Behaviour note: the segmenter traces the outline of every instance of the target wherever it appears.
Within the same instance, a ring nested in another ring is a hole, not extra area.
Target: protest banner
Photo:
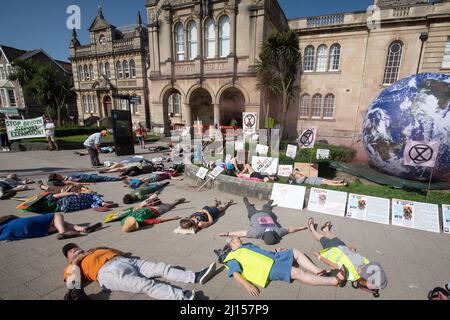
[[[330,150],[328,149],[317,149],[316,159],[318,160],[325,159],[329,159],[330,155]]]
[[[347,193],[322,189],[312,188],[310,194],[308,204],[308,210],[332,215],[344,217],[346,208],[347,197]]]
[[[249,135],[255,134],[256,133],[257,125],[257,113],[253,113],[245,112],[247,113],[243,113],[243,130],[244,134]]]
[[[274,184],[272,191],[271,200],[275,200],[273,204],[280,207],[293,209],[302,210],[304,205],[304,200],[306,191],[306,187],[298,186],[283,184]]]
[[[255,172],[259,172],[260,173],[269,175],[273,175],[277,174],[278,164],[279,159],[277,158],[263,157],[252,156],[252,167]]]
[[[10,119],[5,120],[5,123],[7,131],[8,139],[12,141],[13,140],[18,140],[22,139],[35,138],[46,137],[45,132],[44,120],[43,117],[39,117],[39,118],[23,120],[8,120]]]
[[[392,225],[439,233],[440,232],[439,219],[438,205],[403,200],[393,199],[392,202]]]
[[[444,233],[449,234],[450,234],[450,205],[448,205],[444,204],[443,206],[442,204],[442,222]]]
[[[293,166],[291,165],[279,165],[278,170],[278,176],[283,177],[288,177],[292,174],[293,170]]]
[[[437,158],[439,153],[440,143],[439,141],[423,142],[414,141],[410,140],[406,144],[403,157],[404,161],[404,165],[411,166],[422,166],[434,168],[436,163]]]
[[[390,211],[390,200],[388,199],[367,196],[363,195],[353,194],[349,194],[349,198],[348,203],[346,217],[355,219],[368,221],[382,224],[389,225]]]
[[[290,158],[295,159],[297,154],[297,151],[298,147],[294,145],[288,145],[287,147],[286,156]]]

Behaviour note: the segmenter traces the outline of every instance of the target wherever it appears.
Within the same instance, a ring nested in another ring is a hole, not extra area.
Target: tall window
[[[128,110],[128,101],[124,99],[120,99],[120,109],[122,110],[126,110],[124,111]]]
[[[82,66],[79,66],[78,70],[79,80],[80,81],[84,81],[84,71]]]
[[[84,113],[89,113],[88,105],[87,102],[87,98],[86,96],[82,96],[82,107],[84,111]]]
[[[317,94],[313,96],[312,101],[312,108],[311,117],[314,118],[321,118],[322,97],[320,94],[319,94]]]
[[[315,54],[315,50],[314,46],[310,45],[311,46],[307,46],[304,51],[304,59],[303,68],[305,72],[309,72],[314,71],[314,64]]]
[[[325,97],[323,113],[323,118],[326,119],[333,119],[334,115],[335,103],[335,97],[333,94],[329,94]]]
[[[100,75],[104,76],[105,74],[105,65],[102,63],[101,62],[99,66],[100,74]]]
[[[384,77],[383,84],[392,84],[396,82],[398,78],[400,68],[403,46],[403,44],[399,41],[395,41],[389,46],[386,63]]]
[[[123,68],[124,78],[130,78],[130,73],[128,61],[123,61]]]
[[[8,105],[7,98],[6,89],[4,89],[0,88],[0,99],[3,107],[4,107]]]
[[[90,77],[89,70],[87,65],[84,65],[84,78],[86,81],[90,81]]]
[[[205,25],[205,47],[206,53],[205,51],[206,58],[214,58],[216,53],[216,41],[215,28],[215,24],[213,19],[208,19]]]
[[[185,47],[184,32],[184,28],[182,23],[178,23],[175,28],[175,44],[177,61],[184,61],[185,59]]]
[[[330,49],[329,69],[329,71],[339,71],[340,66],[340,62],[341,46],[338,44],[333,44]]]
[[[110,79],[111,77],[110,65],[107,61],[105,64],[105,75],[107,79]]]
[[[95,80],[95,77],[93,65],[91,65],[93,64],[89,65],[89,70],[90,78],[91,80]]]
[[[15,93],[16,92],[12,89],[8,89],[7,92],[8,90],[9,106],[14,107],[18,106],[17,105]]]
[[[198,39],[197,26],[195,22],[191,21],[188,26],[188,40],[189,56],[189,60],[193,60],[197,57],[198,53]]]
[[[220,57],[227,57],[230,53],[230,20],[228,16],[222,16],[219,21],[219,45]]]
[[[4,66],[0,66],[0,80],[6,80],[6,72]]]
[[[130,70],[131,78],[136,78],[136,67],[135,62],[134,60],[130,60],[129,67],[130,65]]]
[[[323,72],[327,71],[327,49],[326,45],[320,45],[317,50],[317,62],[316,71],[319,72]]]
[[[92,97],[90,96],[87,97],[88,107],[88,112],[91,113],[92,113]]]
[[[442,68],[446,68],[446,69],[450,68],[450,37],[448,37],[444,53],[442,65]]]
[[[122,79],[123,77],[123,71],[122,64],[119,60],[116,64],[116,67],[117,79]]]
[[[174,93],[169,97],[168,106],[169,113],[173,113],[176,117],[177,116],[181,115],[181,95],[177,93]]]
[[[301,98],[300,105],[299,116],[303,118],[311,116],[310,115],[310,104],[311,100],[309,95],[308,94],[304,94]]]

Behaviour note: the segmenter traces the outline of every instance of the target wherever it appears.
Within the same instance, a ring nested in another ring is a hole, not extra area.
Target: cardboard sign
[[[310,149],[314,148],[316,139],[317,129],[318,128],[313,127],[308,129],[307,129],[302,132],[297,140],[299,147],[303,149]]]
[[[235,144],[235,149],[236,151],[240,151],[244,150],[244,142],[242,141],[236,141]]]
[[[200,179],[204,180],[205,178],[208,173],[208,169],[204,168],[205,167],[200,167],[196,175],[196,177],[200,178]]]
[[[248,113],[243,113],[243,128],[244,134],[250,135],[256,133],[257,126],[258,120],[257,122],[258,116],[257,118],[257,113],[252,113],[246,112]]]
[[[367,196],[363,195],[353,194],[349,194],[349,198],[348,203],[346,217],[355,219],[362,220],[389,225],[390,211],[390,200],[388,199]]]
[[[318,164],[308,163],[295,163],[294,166],[294,170],[295,172],[299,172],[307,176],[308,177],[318,177]]]
[[[438,205],[394,199],[392,201],[392,225],[439,233],[440,231]]]
[[[302,210],[304,205],[304,200],[306,191],[306,187],[298,186],[283,184],[274,184],[272,191],[271,199],[274,200],[274,205],[278,205],[280,207],[293,209]]]
[[[439,153],[440,145],[440,141],[421,142],[409,140],[406,144],[403,157],[404,159],[404,165],[411,166],[416,166],[429,167],[434,168],[436,163],[437,158]]]
[[[278,176],[281,177],[288,177],[292,174],[293,170],[293,166],[291,165],[279,165],[278,170]]]
[[[330,150],[328,149],[317,149],[316,159],[320,160],[321,159],[329,159],[330,155]]]
[[[332,215],[344,217],[346,208],[347,197],[347,193],[323,189],[311,188],[308,204],[308,210],[322,213]]]
[[[45,131],[44,120],[42,116],[38,118],[25,120],[14,120],[6,119],[5,122],[8,138],[10,140],[18,140],[22,139],[35,138],[46,137]]]
[[[269,175],[273,175],[277,174],[278,164],[279,158],[261,157],[253,156],[252,159],[252,166],[253,170],[260,173]]]
[[[215,180],[219,175],[223,173],[224,169],[222,166],[217,166],[208,176],[208,178],[213,179],[211,180]]]
[[[446,204],[442,205],[442,217],[443,221],[442,222],[444,233],[449,234],[450,234],[450,205],[444,205]]]
[[[288,145],[287,147],[286,156],[290,158],[295,159],[297,154],[297,149],[299,148],[295,145]]]
[[[267,155],[268,153],[269,147],[265,145],[263,145],[257,144],[256,148],[256,152],[261,155]]]

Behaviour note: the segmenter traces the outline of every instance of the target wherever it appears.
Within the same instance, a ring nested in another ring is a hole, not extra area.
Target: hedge
[[[73,126],[69,127],[58,127],[55,129],[55,133],[56,137],[66,137],[71,136],[86,135],[88,136],[95,133],[99,132],[104,129],[102,128],[86,127],[76,126]]]

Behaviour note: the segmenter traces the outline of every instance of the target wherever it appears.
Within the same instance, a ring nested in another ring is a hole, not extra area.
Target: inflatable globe
[[[450,75],[426,73],[412,76],[399,81],[383,91],[370,106],[364,121],[363,136],[364,145],[372,164],[381,171],[399,177],[414,180],[424,181],[430,178],[432,168],[417,166],[405,166],[403,158],[405,146],[409,140],[426,142],[433,141],[440,141],[441,145],[433,175],[436,179],[449,181],[450,175]]]

